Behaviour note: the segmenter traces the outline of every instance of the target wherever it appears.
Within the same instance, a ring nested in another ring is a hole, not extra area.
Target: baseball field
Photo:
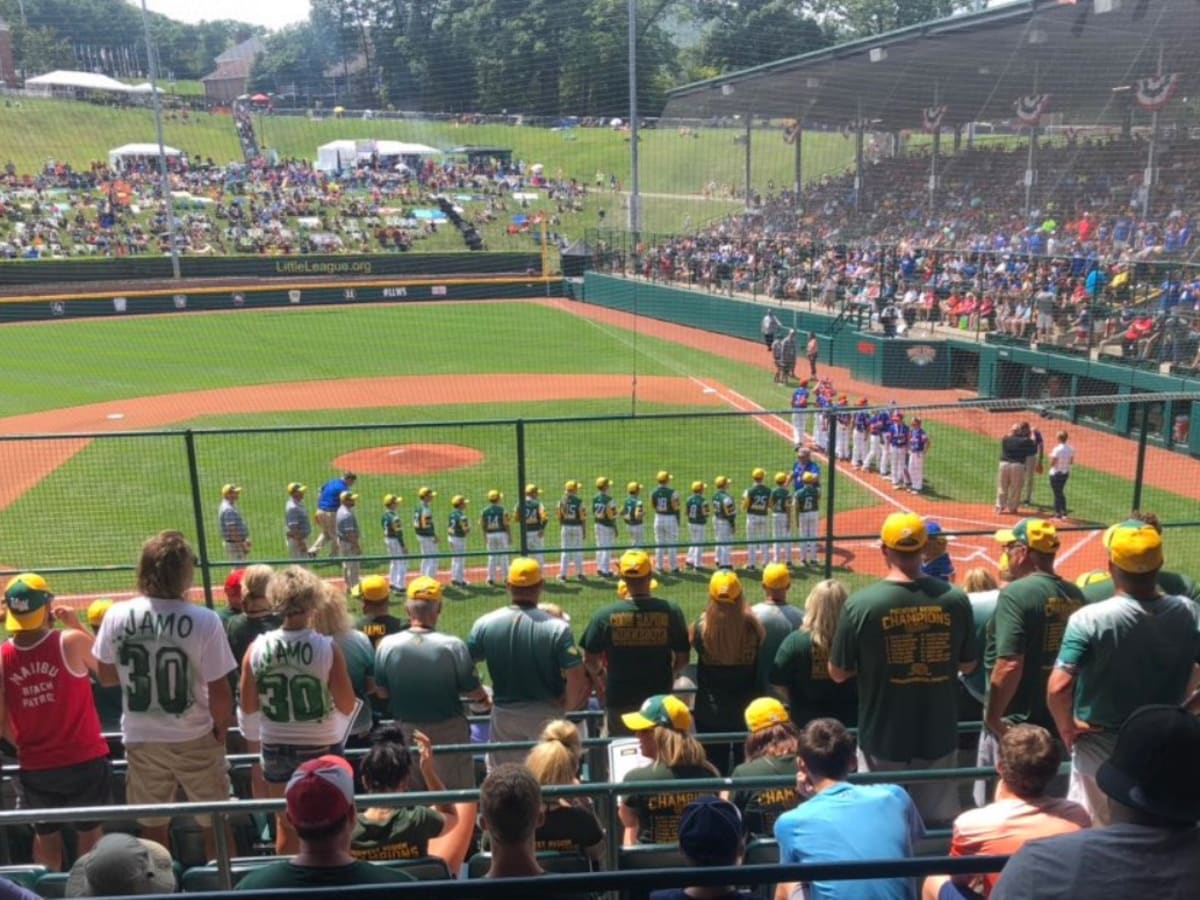
[[[319,485],[345,467],[357,471],[365,554],[383,555],[378,525],[384,493],[401,494],[406,521],[423,484],[439,492],[434,507],[443,534],[452,494],[467,496],[475,526],[489,488],[500,489],[511,509],[523,479],[537,483],[551,511],[568,479],[579,479],[589,501],[598,475],[611,478],[619,502],[629,480],[653,487],[656,471],[667,469],[685,496],[692,481],[729,475],[735,497],[749,485],[751,469],[790,470],[794,452],[786,411],[791,390],[772,383],[769,356],[762,345],[563,300],[293,309],[68,321],[0,327],[0,357],[7,361],[0,413],[0,562],[4,570],[46,569],[57,592],[82,598],[131,590],[137,549],[145,536],[166,527],[197,535],[189,465],[194,465],[213,582],[225,579],[215,517],[222,483],[239,483],[255,561],[282,561],[285,484],[307,483],[311,511]],[[879,572],[879,551],[872,537],[886,513],[902,508],[938,518],[955,537],[949,548],[960,574],[974,564],[994,567],[998,552],[989,532],[1014,520],[992,512],[997,439],[1021,413],[983,411],[958,403],[966,394],[894,391],[853,383],[845,370],[822,367],[839,391],[880,405],[892,400],[924,417],[932,441],[923,496],[895,492],[882,478],[839,467],[834,487],[834,574],[853,587]],[[1132,506],[1135,443],[1068,424],[1078,456],[1067,490],[1072,512],[1061,550],[1062,569],[1073,575],[1102,564],[1099,527],[1125,517]],[[1193,520],[1200,493],[1200,463],[1150,447],[1141,504],[1169,523]],[[502,590],[483,586],[483,555],[470,558],[472,587],[448,590],[443,628],[463,634],[475,617],[503,600]],[[548,582],[547,595],[579,621],[613,596],[613,583],[590,576],[586,582]],[[704,604],[706,575],[661,576],[661,590],[695,616]],[[1200,552],[1190,531],[1168,532],[1168,568],[1200,573]],[[824,572],[814,567],[795,576],[797,603]],[[1037,479],[1032,511],[1051,502],[1045,477]],[[385,560],[364,563],[364,572],[386,571]],[[759,597],[754,573],[744,578],[751,598]],[[482,554],[482,535],[471,534],[469,550]],[[1040,422],[1050,444],[1059,422]],[[558,546],[557,526],[547,530],[547,549]],[[334,578],[341,570],[323,563],[317,571]]]

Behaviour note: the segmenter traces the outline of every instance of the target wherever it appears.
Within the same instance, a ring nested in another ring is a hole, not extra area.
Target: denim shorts
[[[327,754],[342,755],[342,745],[307,746],[287,744],[267,744],[263,743],[261,753],[263,775],[266,782],[271,783],[286,784],[299,766],[305,762]]]

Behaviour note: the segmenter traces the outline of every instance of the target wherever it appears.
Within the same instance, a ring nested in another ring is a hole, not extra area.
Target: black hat
[[[1200,731],[1200,721],[1181,707],[1165,705],[1147,705],[1136,710],[1121,727],[1113,754],[1097,769],[1097,784],[1108,796],[1124,805],[1160,818],[1183,824],[1195,824],[1200,818]]]

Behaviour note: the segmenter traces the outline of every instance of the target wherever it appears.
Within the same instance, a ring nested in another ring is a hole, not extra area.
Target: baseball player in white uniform
[[[769,521],[768,517],[771,491],[763,482],[766,472],[761,468],[755,468],[752,472],[753,483],[742,495],[742,507],[746,514],[746,534],[748,559],[747,568],[754,569],[759,565],[759,558],[763,567],[770,561],[769,541],[770,535]]]
[[[798,387],[794,390],[791,400],[792,416],[793,444],[798,447],[804,443],[806,437],[808,406],[810,399],[810,393],[806,381],[802,380]]]
[[[770,522],[773,540],[772,560],[777,563],[791,564],[792,551],[791,536],[791,527],[792,507],[790,491],[786,487],[789,477],[787,472],[776,472],[774,479],[777,488],[772,490],[770,500]]]
[[[312,524],[307,510],[304,505],[304,498],[307,488],[299,482],[294,482],[287,485],[288,500],[285,505],[285,539],[289,557],[293,559],[304,559],[310,556],[308,549],[308,538],[312,530]]]
[[[545,567],[544,540],[544,533],[548,518],[544,504],[539,500],[539,487],[531,482],[525,486],[525,499],[518,508],[518,515],[524,516],[526,541],[529,556],[537,560],[540,566]],[[501,572],[499,580],[501,584],[507,573]]]
[[[467,538],[471,525],[470,520],[465,511],[469,501],[461,495],[454,495],[451,500],[451,511],[449,517],[447,534],[449,545],[453,553],[451,560],[451,582],[454,586],[463,587],[467,586],[465,556],[467,548]]]
[[[361,566],[357,560],[349,557],[361,557],[361,534],[355,510],[355,506],[359,495],[350,491],[343,491],[340,496],[340,505],[336,515],[335,528],[339,549],[344,558],[343,567],[344,577],[347,590],[351,589],[359,582]]]
[[[240,498],[241,488],[234,484],[225,484],[222,488],[222,498],[218,512],[218,522],[226,559],[238,561],[247,559],[250,546],[249,529],[236,504]]]
[[[489,586],[503,583],[509,563],[508,554],[510,547],[509,533],[510,517],[501,504],[503,497],[499,489],[489,489],[487,496],[489,504],[482,512],[480,522],[485,538],[485,545],[488,552],[487,563],[487,582]],[[531,526],[529,533],[530,539],[534,535]]]
[[[922,426],[922,420],[918,417],[914,417],[908,437],[908,475],[910,490],[915,493],[922,493],[925,456],[930,446],[929,438]]]
[[[665,470],[657,472],[656,480],[659,486],[652,492],[652,505],[655,513],[654,526],[656,549],[655,567],[661,572],[679,573],[678,553],[680,502],[678,492],[670,485],[673,475]]]
[[[699,570],[703,568],[703,544],[706,538],[707,523],[710,512],[710,505],[703,495],[707,485],[701,481],[694,481],[691,486],[691,494],[685,503],[685,507],[691,545],[687,548],[686,563],[690,569]]]
[[[818,546],[816,541],[819,523],[819,481],[815,472],[805,471],[801,477],[801,486],[794,498],[800,542],[800,556],[802,564],[814,563],[818,562]]]
[[[391,560],[389,568],[389,584],[393,590],[401,591],[405,590],[407,571],[407,552],[404,542],[402,520],[397,508],[402,498],[395,494],[386,494],[383,499],[385,512],[381,519],[385,547]]]
[[[713,497],[714,535],[717,545],[715,552],[715,563],[718,568],[732,568],[732,543],[735,539],[735,528],[737,508],[733,498],[727,490],[730,484],[728,477],[722,475],[717,477],[714,482],[716,490]]]
[[[627,486],[628,495],[622,509],[622,518],[627,527],[629,543],[635,547],[644,547],[644,517],[645,511],[644,504],[639,495],[643,486],[637,482],[629,482]]]
[[[593,499],[592,507],[596,550],[596,566],[598,576],[606,578],[612,576],[611,548],[615,542],[617,533],[616,529],[617,511],[616,503],[608,493],[611,482],[609,478],[600,475],[595,481],[597,493]]]
[[[565,484],[565,493],[558,503],[557,516],[560,523],[560,545],[562,549],[560,560],[559,581],[565,581],[568,576],[569,564],[574,561],[577,577],[584,578],[582,545],[583,547],[586,513],[583,501],[578,495],[580,484],[577,480],[568,480]]]
[[[852,420],[853,433],[852,438],[852,455],[851,459],[853,467],[857,469],[863,468],[868,455],[869,429],[871,416],[864,408],[868,402],[867,398],[863,397],[858,402],[859,409],[854,414]]]
[[[422,557],[420,569],[421,574],[436,579],[438,568],[438,557],[434,555],[438,552],[438,542],[431,504],[437,493],[425,485],[418,490],[419,502],[413,514],[413,525]]]

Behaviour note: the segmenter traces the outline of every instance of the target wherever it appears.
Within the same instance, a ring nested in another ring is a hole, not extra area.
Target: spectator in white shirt
[[[1068,434],[1065,430],[1057,433],[1058,444],[1049,453],[1050,459],[1049,480],[1054,499],[1055,512],[1053,518],[1058,519],[1067,519],[1067,507],[1065,495],[1065,485],[1068,479],[1075,454],[1075,450],[1068,442]]]

